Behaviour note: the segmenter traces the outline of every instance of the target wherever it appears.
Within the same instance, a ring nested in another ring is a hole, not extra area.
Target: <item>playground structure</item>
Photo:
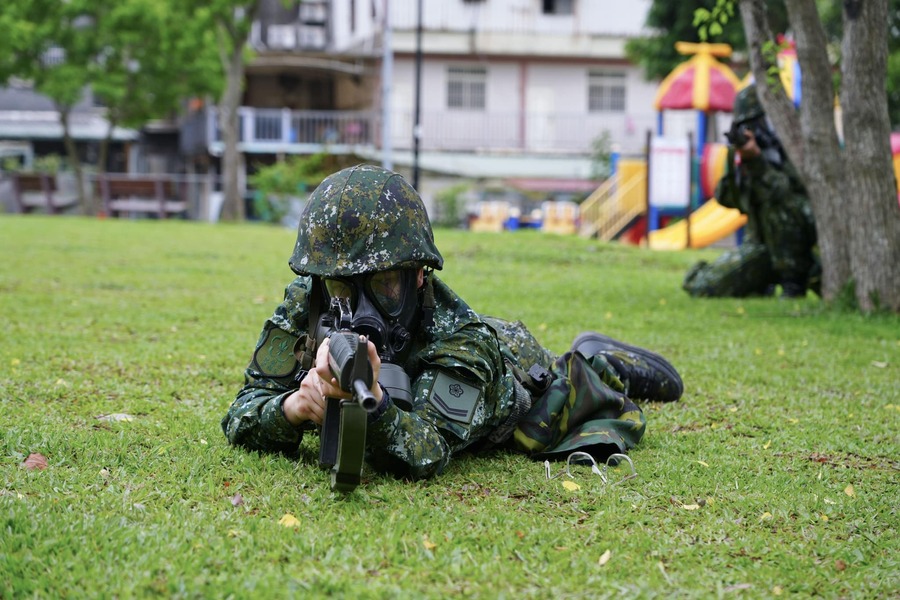
[[[730,112],[740,83],[736,75],[715,57],[730,56],[731,48],[724,44],[697,44],[678,42],[676,50],[692,57],[674,69],[660,84],[654,105],[658,111],[657,137],[648,136],[646,157],[637,161],[619,160],[614,175],[582,204],[582,234],[605,240],[620,239],[636,242],[646,239],[651,248],[672,249],[707,246],[739,230],[746,220],[738,211],[722,207],[711,198],[717,182],[724,173],[727,150],[723,144],[707,142],[711,132],[709,116],[717,112]],[[664,110],[693,110],[697,112],[697,142],[665,140],[664,135]],[[660,229],[662,219],[688,216],[671,227]],[[702,212],[691,214],[691,209],[702,204]],[[637,229],[631,234],[625,229]]]

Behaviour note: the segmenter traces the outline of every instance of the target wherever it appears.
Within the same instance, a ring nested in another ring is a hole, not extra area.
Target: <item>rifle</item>
[[[780,142],[767,125],[764,118],[758,118],[739,124],[733,123],[729,131],[725,132],[724,135],[730,145],[737,149],[743,147],[748,141],[747,132],[752,132],[758,147],[765,158],[775,166],[780,168],[786,161],[786,155]]]
[[[330,339],[328,361],[331,372],[342,390],[351,394],[351,399],[326,398],[326,406],[320,436],[320,466],[331,469],[331,487],[332,491],[349,492],[356,488],[360,482],[364,459],[367,421],[367,413],[376,410],[378,402],[370,390],[373,380],[373,369],[368,357],[367,341],[351,330],[352,315],[348,298],[332,298],[329,311],[320,316],[316,334],[316,347],[326,339]]]

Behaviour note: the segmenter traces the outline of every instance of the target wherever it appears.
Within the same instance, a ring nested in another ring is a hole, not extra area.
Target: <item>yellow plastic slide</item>
[[[659,250],[680,250],[687,248],[687,222],[690,221],[691,248],[703,248],[735,232],[746,223],[746,216],[742,214],[736,209],[726,208],[719,204],[715,198],[711,198],[691,214],[688,220],[681,220],[670,226],[662,229],[650,232],[648,237],[650,249]]]

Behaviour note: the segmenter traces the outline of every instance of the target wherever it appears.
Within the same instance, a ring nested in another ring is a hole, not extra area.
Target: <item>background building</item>
[[[652,103],[658,82],[645,81],[639,68],[627,62],[624,49],[627,39],[646,33],[643,26],[651,0],[307,0],[288,8],[279,0],[263,0],[250,38],[255,56],[247,67],[240,126],[244,174],[290,154],[307,155],[322,151],[358,156],[408,173],[422,173],[418,184],[427,202],[433,192],[458,179],[494,182],[526,191],[587,193],[594,186],[591,157],[595,142],[626,155],[643,152],[647,132],[657,125]],[[175,130],[156,124],[142,132],[117,131],[124,170],[218,173],[222,146],[213,104],[194,101]],[[30,145],[40,154],[53,126],[31,127],[21,114],[22,90],[0,93],[0,138]],[[676,135],[695,126],[692,114],[680,119],[667,115],[667,134]],[[88,102],[76,113],[102,131],[102,112]],[[90,134],[84,133],[85,153],[90,161]]]

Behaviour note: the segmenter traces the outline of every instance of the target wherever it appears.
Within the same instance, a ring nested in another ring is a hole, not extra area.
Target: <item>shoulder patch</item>
[[[253,364],[261,374],[271,377],[284,377],[293,373],[297,364],[293,349],[297,338],[277,328],[273,328],[266,331],[253,356]]]
[[[474,414],[477,404],[481,397],[481,389],[453,377],[441,371],[436,377],[428,398],[429,402],[443,415],[452,420],[466,423],[470,423]]]

